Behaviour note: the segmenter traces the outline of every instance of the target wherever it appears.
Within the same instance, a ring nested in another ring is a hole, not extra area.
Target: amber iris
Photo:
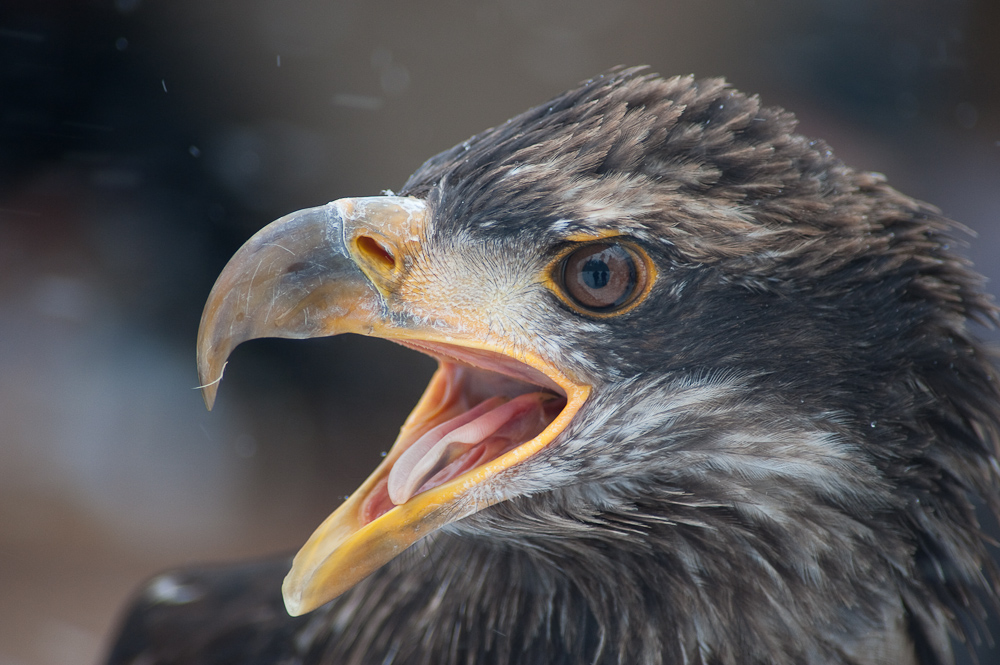
[[[619,243],[604,242],[588,244],[570,253],[563,261],[562,276],[563,287],[571,300],[581,307],[596,312],[608,312],[627,305],[643,287],[645,278],[644,266],[636,259],[631,251]]]

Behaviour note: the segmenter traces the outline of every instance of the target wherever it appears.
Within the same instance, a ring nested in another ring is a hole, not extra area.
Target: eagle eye
[[[618,242],[599,242],[587,244],[569,253],[561,263],[561,285],[572,303],[592,312],[605,313],[619,309],[631,303],[636,295],[643,292],[647,281],[647,269],[644,261],[635,256],[635,252]]]

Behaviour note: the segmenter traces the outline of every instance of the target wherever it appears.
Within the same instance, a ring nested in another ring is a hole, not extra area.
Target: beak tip
[[[212,411],[216,397],[217,389],[215,385],[201,389],[207,411]]]
[[[295,617],[303,615],[313,608],[306,607],[302,600],[301,592],[292,589],[289,577],[286,577],[282,585],[282,593],[284,605],[289,616]]]
[[[217,373],[211,370],[212,363],[205,361],[204,356],[199,354],[198,362],[199,370],[199,378],[202,383],[198,387],[201,391],[207,410],[211,411],[215,403],[219,384],[222,378],[227,362],[223,362],[221,368]],[[214,374],[218,376],[214,379],[209,379]]]

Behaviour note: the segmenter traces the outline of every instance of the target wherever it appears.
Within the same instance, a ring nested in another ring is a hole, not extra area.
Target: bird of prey
[[[952,638],[975,637],[997,579],[975,511],[997,513],[1000,380],[987,352],[966,330],[970,322],[998,319],[979,277],[951,247],[954,228],[936,209],[893,190],[881,175],[851,170],[823,142],[796,135],[793,115],[732,89],[722,79],[662,78],[637,69],[618,69],[598,77],[428,160],[395,195],[342,199],[280,218],[249,239],[224,269],[207,301],[198,342],[199,367],[210,406],[229,351],[245,339],[357,333],[385,338],[438,359],[438,368],[382,464],[314,533],[292,560],[168,573],[151,581],[128,614],[109,662],[153,664],[282,663],[355,665],[632,664],[945,664],[953,661]]]

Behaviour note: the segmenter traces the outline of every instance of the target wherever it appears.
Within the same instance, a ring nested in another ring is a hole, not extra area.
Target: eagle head
[[[337,662],[948,663],[949,639],[992,593],[993,570],[976,517],[976,505],[997,509],[998,377],[987,355],[966,330],[968,320],[995,321],[995,310],[968,264],[951,249],[954,226],[933,208],[894,191],[879,174],[858,172],[839,162],[824,142],[797,135],[792,115],[733,90],[722,79],[662,78],[639,71],[615,69],[426,161],[396,195],[344,199],[289,215],[264,228],[233,257],[211,293],[199,333],[199,365],[209,406],[231,348],[253,337],[315,337],[349,332],[383,337],[438,359],[438,369],[382,464],[317,530],[296,556],[283,588],[286,606],[295,616],[319,608],[312,635]]]

